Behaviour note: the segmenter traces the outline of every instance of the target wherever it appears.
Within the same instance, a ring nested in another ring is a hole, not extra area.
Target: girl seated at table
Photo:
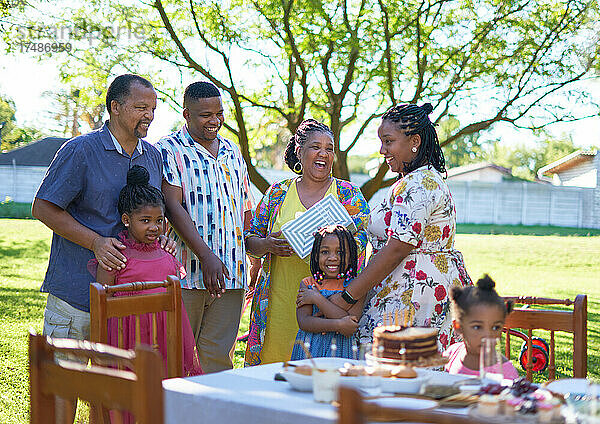
[[[479,375],[481,342],[482,338],[497,338],[501,336],[506,317],[511,311],[513,305],[511,301],[505,302],[494,289],[495,283],[487,274],[476,282],[476,286],[458,287],[453,287],[450,293],[452,301],[453,326],[456,333],[462,335],[464,341],[452,345],[442,354],[450,360],[445,366],[445,370],[452,374]],[[518,373],[512,364],[506,357],[502,356],[503,378],[514,379],[518,377]]]
[[[356,277],[357,263],[357,247],[356,242],[350,231],[340,225],[331,225],[321,229],[316,233],[310,258],[310,268],[312,275],[302,280],[297,297],[297,319],[299,327],[291,357],[292,360],[305,358],[305,352],[302,345],[306,346],[313,357],[321,357],[334,356],[348,358],[357,357],[354,336],[362,312],[364,299],[359,299],[349,311],[345,311],[328,300],[331,295],[343,291],[349,282]]]

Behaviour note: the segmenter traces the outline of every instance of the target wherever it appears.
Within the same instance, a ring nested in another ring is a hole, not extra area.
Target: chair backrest
[[[351,387],[341,386],[338,390],[338,424],[361,424],[374,421],[379,422],[383,422],[406,421],[424,423],[455,424],[471,424],[482,423],[481,419],[475,420],[466,415],[446,411],[405,409],[400,408],[384,407],[374,403],[365,400],[357,390]]]
[[[150,314],[152,338],[151,346],[158,350],[158,330],[157,326],[159,313],[166,312],[166,330],[167,378],[183,377],[182,307],[180,283],[169,276],[165,282],[140,282],[123,284],[111,286],[92,283],[90,287],[90,337],[93,342],[108,343],[108,318],[114,318],[118,319],[118,347],[125,348],[123,338],[123,321],[124,317],[132,316],[135,321],[135,337],[136,345],[140,343],[140,315]],[[158,293],[146,293],[138,291],[160,288],[166,288],[166,292]],[[116,293],[128,295],[115,296]]]
[[[507,317],[505,324],[505,330],[516,328],[527,330],[527,360],[526,373],[528,381],[532,379],[534,363],[532,359],[533,349],[533,335],[532,330],[541,329],[550,331],[550,338],[548,356],[549,362],[548,366],[549,380],[554,380],[556,371],[555,360],[555,342],[554,335],[555,331],[573,333],[573,377],[578,378],[587,378],[587,295],[577,295],[574,301],[567,299],[555,299],[531,297],[504,297],[505,300],[512,300],[515,304],[528,305],[558,305],[573,306],[572,311],[525,308],[515,308]],[[510,359],[510,331],[506,331],[505,356]]]
[[[53,339],[30,333],[29,344],[31,424],[55,423],[56,413],[61,405],[64,410],[59,413],[65,423],[73,414],[77,398],[110,408],[130,411],[140,424],[161,424],[163,419],[162,361],[159,354],[148,347],[142,345],[134,351],[124,350],[101,344],[71,339]],[[62,398],[62,402],[56,402],[56,397]],[[93,365],[86,365],[90,359]],[[122,367],[128,370],[118,369],[114,367]]]

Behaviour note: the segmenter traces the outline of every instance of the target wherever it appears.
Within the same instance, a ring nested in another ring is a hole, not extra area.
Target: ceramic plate
[[[556,380],[551,382],[546,385],[546,389],[547,389],[555,393],[563,394],[563,395],[567,394],[586,395],[589,384],[589,381],[585,379],[579,378],[575,378],[573,379],[562,379]]]
[[[398,408],[418,410],[431,409],[436,408],[439,404],[433,400],[425,399],[397,397],[383,397],[376,399],[369,401],[369,402],[377,405],[383,407]]]
[[[335,357],[319,357],[315,358],[317,366],[328,367],[343,367],[346,363],[355,364],[360,364],[364,365],[364,361],[360,361],[351,359]],[[289,361],[290,364],[297,365],[308,365],[312,366],[313,362],[309,359],[304,359],[300,360]]]
[[[469,384],[468,380],[478,378],[475,376],[452,374],[449,374],[448,372],[432,370],[424,368],[415,368],[419,376],[423,375],[429,377],[428,384],[443,385],[453,385],[459,382],[464,382],[464,384]]]

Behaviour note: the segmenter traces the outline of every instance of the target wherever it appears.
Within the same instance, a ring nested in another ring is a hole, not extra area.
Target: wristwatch
[[[352,305],[357,303],[357,299],[355,299],[346,291],[348,290],[344,290],[341,294],[342,299],[347,303]]]

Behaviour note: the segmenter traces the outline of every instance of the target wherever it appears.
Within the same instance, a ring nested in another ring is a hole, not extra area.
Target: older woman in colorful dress
[[[250,318],[250,327],[245,360],[246,365],[256,365],[289,360],[298,328],[296,317],[296,298],[301,280],[310,274],[309,264],[295,254],[281,234],[281,227],[287,222],[294,219],[329,194],[336,196],[349,213],[358,231],[355,235],[359,249],[359,264],[363,263],[367,238],[365,228],[369,211],[368,204],[357,186],[331,176],[334,157],[334,145],[333,134],[327,126],[312,119],[302,122],[288,144],[285,155],[286,164],[299,176],[273,184],[267,191],[258,205],[250,227],[245,233],[247,250],[251,255],[264,258],[262,272],[254,292]]]
[[[464,267],[462,255],[454,247],[456,224],[455,206],[449,189],[442,175],[445,171],[445,160],[433,125],[428,116],[432,109],[431,104],[427,103],[422,106],[405,104],[392,107],[383,116],[378,132],[381,143],[380,151],[392,171],[398,173],[400,178],[391,188],[383,200],[371,213],[367,230],[375,253],[363,271],[349,285],[346,290],[332,300],[345,309],[349,309],[354,300],[367,295],[364,313],[359,323],[358,333],[361,342],[371,342],[373,328],[386,322],[393,323],[397,317],[410,317],[408,324],[417,326],[436,327],[440,329],[439,344],[444,350],[452,341],[451,318],[449,312],[449,291],[452,286],[464,286],[473,284]]]

